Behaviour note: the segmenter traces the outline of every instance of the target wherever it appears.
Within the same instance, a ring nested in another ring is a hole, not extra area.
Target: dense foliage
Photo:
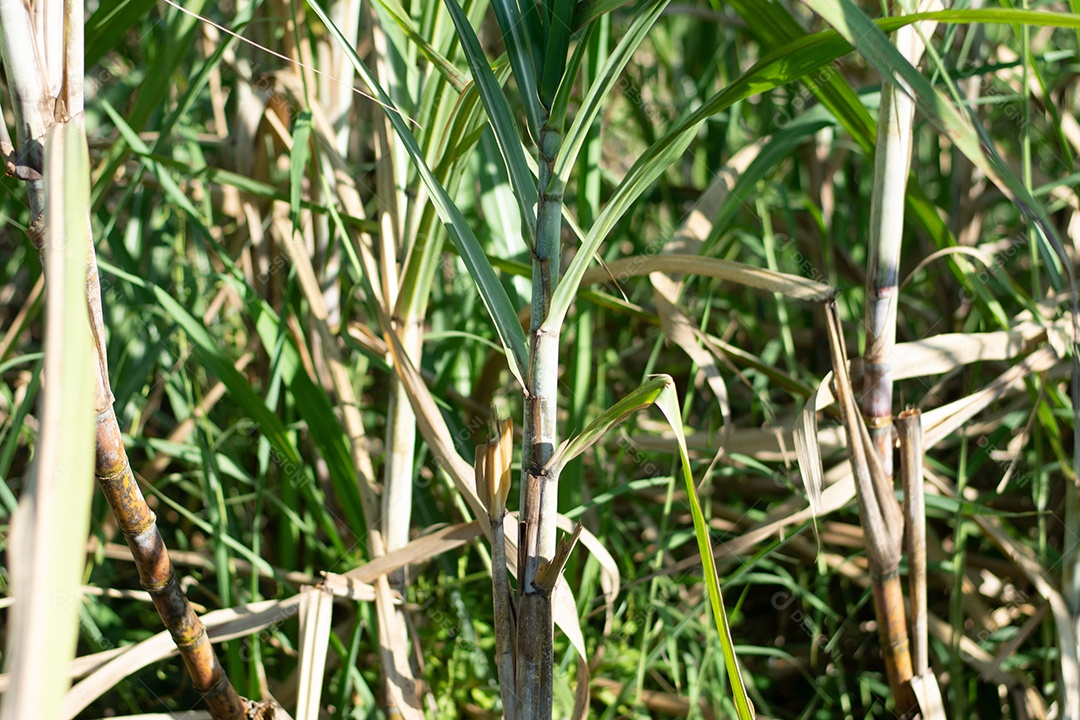
[[[342,574],[373,560],[366,492],[354,462],[356,441],[369,452],[377,485],[391,472],[411,489],[376,515],[392,548],[477,516],[427,434],[424,408],[417,423],[386,332],[392,316],[459,454],[469,462],[495,417],[523,418],[523,397],[471,265],[399,135],[320,15],[332,17],[399,109],[424,158],[480,244],[527,332],[533,262],[511,153],[489,125],[461,39],[443,2],[282,2],[169,4],[122,0],[91,3],[86,28],[86,125],[92,170],[91,221],[101,276],[110,378],[129,454],[191,600],[200,612],[292,596],[327,572]],[[744,264],[833,286],[850,357],[864,353],[870,248],[881,71],[829,30],[827,7],[852,13],[853,1],[742,0],[676,3],[578,2],[566,117],[582,112],[609,56],[651,4],[659,16],[605,95],[568,176],[561,241],[565,271],[599,222],[610,222],[563,327],[558,372],[558,441],[572,437],[659,372],[674,378],[697,484],[743,679],[759,715],[782,718],[892,717],[893,700],[880,647],[863,528],[851,487],[843,491],[844,432],[835,406],[817,413],[827,489],[811,513],[791,431],[831,367],[824,304],[795,292],[662,265],[663,255],[686,254]],[[1065,607],[1075,640],[1080,612],[1075,416],[1070,394],[1075,291],[1071,284],[1079,220],[1075,2],[1023,2],[930,24],[919,76],[939,95],[918,95],[899,273],[893,408],[919,407],[926,431],[930,660],[949,717],[1032,717],[1052,705],[1065,718],[1062,670],[1070,661],[1057,608]],[[557,507],[594,535],[610,557],[578,544],[561,579],[574,601],[587,650],[592,717],[735,717],[731,685],[707,590],[674,432],[657,409],[632,414],[563,468]],[[402,594],[406,652],[428,717],[495,717],[501,705],[494,655],[490,546],[482,538],[419,553],[390,580]],[[0,522],[6,527],[29,482],[40,431],[44,286],[22,179],[0,177]],[[245,697],[272,695],[291,713],[305,682],[322,682],[322,705],[334,717],[381,717],[384,663],[374,602],[337,597],[322,681],[298,674],[306,656],[292,615],[219,646],[227,675]],[[83,598],[69,605],[78,616],[80,657],[143,642],[162,628],[104,502],[95,495]],[[176,657],[142,667],[98,696],[79,717],[184,711],[200,705]],[[534,177],[536,150],[496,14],[478,0],[462,4],[508,101]],[[555,631],[555,716],[572,712],[577,654],[562,632]],[[334,370],[339,357],[358,399],[363,438],[350,432]],[[1001,184],[963,150],[973,142],[1004,167]],[[972,125],[969,137],[955,132],[942,102]],[[11,128],[8,88],[0,84],[0,105]]]

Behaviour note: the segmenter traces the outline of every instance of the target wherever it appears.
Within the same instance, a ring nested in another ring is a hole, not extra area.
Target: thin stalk
[[[407,221],[414,213],[408,193],[408,155],[394,134],[392,126],[383,113],[375,117],[377,164],[376,181],[380,206],[380,229],[377,246],[383,306],[386,310],[383,331],[397,335],[410,361],[418,368],[421,364],[423,329],[423,307],[418,314],[407,311],[391,324],[388,319],[394,317],[402,285]],[[383,491],[381,499],[381,527],[387,553],[408,544],[413,500],[413,481],[417,419],[403,383],[396,371],[390,377],[388,412],[385,433],[386,454],[383,469]],[[410,107],[412,95],[408,77],[399,77],[397,68],[391,59],[390,39],[375,7],[371,5],[368,10],[371,19],[376,71],[380,83],[389,90],[401,107]],[[386,624],[386,633],[391,643],[389,650],[395,657],[394,674],[412,683],[412,670],[408,663],[409,638],[403,607],[392,606],[380,615],[380,621]],[[403,591],[406,578],[403,570],[390,575],[389,582]],[[415,53],[414,47],[404,52]]]
[[[398,305],[403,272],[399,259],[404,257],[407,218],[414,213],[406,192],[408,157],[399,143],[387,118],[380,112],[375,118],[377,162],[376,184],[380,205],[380,232],[377,239],[384,307],[390,311]],[[411,517],[416,431],[416,416],[400,378],[394,372],[390,379],[388,410],[385,440],[387,450],[383,470],[382,529],[388,553],[408,544]],[[400,105],[408,107],[408,88],[408,77],[399,77],[391,56],[387,34],[374,6],[369,6],[377,74],[380,83],[388,88]],[[418,367],[422,364],[423,314],[409,313],[401,316],[391,331],[396,332],[411,362]],[[401,585],[405,579],[403,571],[391,575],[391,582]],[[406,643],[404,622],[399,627],[402,642]],[[416,52],[410,45],[408,52]]]
[[[504,715],[507,720],[516,718],[516,679],[514,667],[514,624],[506,552],[506,543],[504,522],[506,517],[506,500],[510,487],[510,467],[512,454],[513,432],[512,421],[508,419],[499,424],[497,437],[487,443],[478,445],[475,452],[474,468],[477,493],[481,503],[487,511],[491,529],[493,606],[495,623],[496,657]]]
[[[94,349],[97,355],[95,476],[134,556],[142,587],[149,593],[160,616],[174,641],[196,689],[203,697],[213,720],[241,720],[247,716],[250,703],[241,698],[231,684],[217,658],[204,627],[188,601],[175,574],[156,521],[132,473],[113,407],[113,396],[108,374],[97,265],[92,239],[88,237],[87,300]],[[35,51],[39,44],[25,4],[17,0],[0,0],[0,27],[3,33],[3,59],[15,104],[17,149],[15,153],[26,180],[32,215],[31,238],[41,251],[43,194],[43,139],[45,130],[54,123],[72,121],[69,110],[76,114],[74,122],[81,122],[82,101],[83,47],[81,12],[69,2],[63,27],[67,30],[63,67],[63,82],[57,95],[50,94],[42,59]]]
[[[368,550],[372,560],[387,552],[380,519],[380,503],[375,485],[375,475],[357,398],[348,370],[342,358],[338,339],[331,332],[327,322],[328,314],[309,260],[294,243],[286,243],[310,303],[316,329],[323,341],[332,382],[342,414],[343,426],[350,445],[350,453],[358,481],[364,517],[368,532]],[[394,605],[389,579],[383,575],[375,581],[380,661],[386,695],[386,711],[393,717],[414,718],[421,717],[418,685],[413,677],[407,654],[405,618]],[[344,163],[340,156],[328,149],[320,154],[325,195],[331,195],[331,184],[345,210],[358,217],[365,217],[364,209],[350,176],[342,171]],[[380,316],[380,323],[386,332],[394,332],[382,302],[383,297],[373,250],[366,240],[357,240],[353,249],[359,251],[356,261],[360,262]],[[331,129],[317,106],[313,106],[315,128],[325,148],[330,148]],[[346,234],[338,216],[334,223],[339,233]]]
[[[42,213],[44,206],[44,187],[42,178],[44,163],[44,140],[46,131],[54,122],[55,99],[48,94],[37,55],[36,36],[26,4],[21,0],[0,0],[0,24],[2,59],[15,115],[15,145],[10,151],[14,156],[8,171],[26,182],[31,216],[30,238],[40,253],[42,252]]]
[[[923,463],[923,436],[920,410],[909,409],[900,413],[897,422],[900,443],[901,463],[901,476],[903,485],[910,600],[912,622],[914,673],[919,676],[928,670],[926,555],[925,502],[922,479]]]
[[[496,661],[505,720],[515,720],[515,698],[514,643],[513,623],[511,611],[511,591],[507,567],[504,520],[506,516],[505,509],[501,517],[490,517],[492,534],[492,551],[491,558],[496,648]]]

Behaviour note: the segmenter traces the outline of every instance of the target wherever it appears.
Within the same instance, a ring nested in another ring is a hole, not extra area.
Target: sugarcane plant
[[[453,0],[445,3],[487,117],[521,216],[522,244],[531,256],[531,302],[528,332],[522,331],[517,312],[474,233],[428,161],[412,129],[430,118],[407,118],[355,53],[350,54],[355,68],[377,99],[480,293],[505,351],[508,368],[523,390],[523,429],[518,526],[508,525],[506,562],[517,583],[511,623],[497,622],[514,636],[500,645],[503,696],[512,706],[503,710],[518,718],[551,716],[552,593],[558,591],[556,533],[558,485],[562,469],[573,456],[558,443],[558,373],[561,332],[585,274],[601,244],[643,191],[682,155],[705,120],[741,99],[800,77],[847,52],[847,47],[823,36],[801,44],[815,51],[812,63],[789,65],[782,54],[768,56],[673,125],[637,159],[588,227],[580,230],[563,205],[563,193],[603,105],[626,64],[668,3],[658,0],[642,2],[633,13],[623,38],[601,61],[571,121],[568,115],[571,93],[598,17],[624,3],[520,2],[497,0],[491,4],[502,33],[507,60],[493,68],[476,36],[475,19]],[[1031,208],[1038,204],[991,161],[969,126],[850,1],[804,0],[895,83],[903,82],[921,110],[958,139],[959,148]],[[901,596],[892,576],[898,560],[900,512],[879,454],[850,392],[843,403],[851,440],[848,451],[857,453],[867,509],[884,527],[875,567],[890,577],[877,594],[880,603],[894,607]],[[751,714],[730,644],[707,532],[694,516],[709,591],[739,714]],[[874,146],[873,123],[855,96],[833,74],[814,87],[869,152]],[[911,674],[904,664],[903,619],[887,641],[896,651],[889,676],[894,680]],[[508,64],[517,89],[517,105],[524,109],[524,128],[519,127],[503,85]],[[791,42],[801,33],[789,17],[767,34],[772,43]],[[563,228],[580,238],[580,246],[565,270],[560,259]],[[612,408],[588,428],[597,432],[624,417]],[[348,41],[317,3],[310,4],[340,43]],[[917,194],[912,202],[923,223],[939,222]],[[446,66],[416,34],[408,35],[443,73]],[[639,400],[653,393],[651,403],[671,389],[665,385],[634,391]],[[842,344],[834,347],[834,363],[847,362]],[[485,511],[489,527],[500,508],[492,504]],[[757,4],[738,2],[739,12],[754,13]],[[776,14],[776,3],[765,3],[761,11]],[[574,32],[584,38],[569,52]],[[901,681],[893,687],[898,696],[907,691]],[[395,361],[406,365],[409,358],[396,353]],[[687,498],[697,497],[690,479]],[[509,648],[513,678],[504,654]],[[494,469],[485,465],[483,480]]]
[[[924,608],[917,589],[912,593],[918,667],[912,667],[904,602],[899,579],[899,563],[903,539],[903,520],[892,489],[892,366],[895,335],[898,271],[905,209],[912,208],[920,222],[931,227],[941,220],[919,212],[921,190],[909,181],[912,119],[916,110],[952,139],[959,153],[981,170],[1018,208],[1030,224],[1032,257],[1043,261],[1055,286],[1072,288],[1072,325],[1077,335],[1076,277],[1056,230],[1047,220],[1047,213],[1025,183],[1012,173],[966,112],[953,103],[958,96],[953,86],[951,99],[935,87],[915,68],[924,50],[924,39],[936,22],[962,16],[947,11],[910,13],[893,27],[900,28],[894,44],[851,0],[803,0],[805,4],[827,22],[882,75],[883,86],[877,137],[870,234],[870,265],[867,276],[864,418],[857,410],[846,366],[847,360],[835,307],[830,305],[828,323],[837,394],[847,433],[847,450],[856,481],[856,495],[867,536],[875,605],[889,680],[899,714],[931,713],[927,692],[936,695],[936,683],[926,676]],[[1075,630],[1070,630],[1061,658],[1066,716],[1080,715],[1080,694],[1075,691],[1077,668]],[[917,522],[920,512],[914,495],[921,491],[916,429],[905,419],[906,500]],[[920,526],[909,535],[909,550],[917,552],[923,539]],[[905,3],[908,11],[942,6],[939,2]],[[913,588],[921,587],[925,566],[913,568]],[[916,33],[910,30],[912,19],[930,21]],[[984,300],[989,295],[977,280],[975,289]],[[1079,366],[1074,341],[1071,360],[1075,371]],[[1037,21],[1039,17],[1023,13],[1022,21]],[[983,17],[999,19],[993,11]],[[916,699],[916,686],[923,695]]]
[[[573,537],[557,547],[557,505],[559,476],[563,465],[628,414],[622,403],[602,414],[579,438],[588,437],[572,452],[558,443],[557,424],[560,335],[582,277],[604,238],[644,187],[675,161],[706,114],[672,130],[657,152],[639,159],[638,172],[627,179],[616,202],[610,203],[594,222],[563,278],[560,259],[565,210],[562,194],[602,106],[627,62],[666,6],[666,0],[652,0],[639,6],[625,36],[603,61],[584,101],[568,128],[567,111],[582,57],[589,43],[582,40],[570,54],[571,38],[577,30],[587,39],[597,18],[610,8],[580,7],[570,0],[522,4],[505,0],[492,2],[524,110],[525,128],[519,130],[502,83],[487,59],[469,17],[455,0],[445,2],[507,172],[521,216],[522,241],[533,259],[529,336],[522,329],[515,309],[469,225],[429,165],[409,123],[358,56],[352,54],[354,66],[374,94],[424,184],[434,206],[478,288],[505,349],[508,367],[524,391],[519,517],[511,554],[493,549],[493,562],[504,555],[507,568],[517,575],[516,598],[507,621],[509,590],[495,569],[496,625],[502,635],[497,649],[505,714],[515,718],[551,718],[553,711],[554,619],[552,606],[563,564],[573,545]],[[695,528],[706,569],[706,582],[740,718],[753,716],[736,664],[707,530],[696,495],[685,446],[681,444],[683,474],[692,503]],[[656,403],[681,436],[681,424],[670,377],[648,382],[624,400],[631,409]],[[497,492],[483,493],[492,538],[505,530],[497,525],[503,508],[497,499],[509,490],[500,464],[509,456],[500,448],[497,462],[484,460],[481,485],[495,472]],[[319,4],[310,5],[342,43],[346,38]],[[490,447],[504,448],[507,434],[500,428],[498,441],[477,455],[488,459]],[[535,172],[525,153],[529,147],[535,152]]]
[[[27,182],[32,220],[28,234],[42,255],[52,254],[48,242],[83,244],[84,298],[92,344],[92,364],[96,437],[93,472],[133,555],[142,587],[149,593],[212,717],[216,720],[243,720],[249,713],[272,714],[272,709],[239,697],[218,660],[205,629],[180,586],[154,515],[133,475],[114,409],[108,370],[97,265],[89,222],[88,161],[50,164],[51,177],[45,178],[45,156],[72,157],[81,138],[85,154],[85,136],[81,131],[83,119],[83,9],[81,3],[51,1],[38,5],[6,0],[0,4],[3,61],[12,95],[16,143],[8,141],[6,127],[0,141],[10,173]],[[85,190],[66,211],[84,213],[84,222],[66,224],[61,235],[46,222],[56,222],[58,207],[47,208],[47,202],[67,202],[62,190],[46,195],[46,179],[52,186],[64,182]],[[71,125],[65,132],[48,133],[51,127]],[[59,273],[56,281],[66,283],[67,273]],[[81,354],[74,354],[71,359],[77,362]],[[77,231],[84,237],[71,237]]]

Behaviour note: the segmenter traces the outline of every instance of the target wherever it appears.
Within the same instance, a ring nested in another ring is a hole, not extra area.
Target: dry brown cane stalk
[[[162,620],[176,644],[182,659],[192,679],[193,687],[201,694],[214,720],[239,720],[248,717],[249,702],[242,699],[230,683],[216,655],[204,626],[192,608],[179,583],[152,511],[147,504],[132,473],[111,401],[111,391],[105,385],[110,401],[99,413],[97,421],[97,450],[95,474],[99,485],[131,550],[139,574],[141,586],[149,593]],[[250,703],[254,712],[256,704]]]
[[[511,486],[510,465],[512,457],[513,429],[512,420],[507,419],[500,422],[498,437],[486,444],[477,445],[474,466],[477,493],[483,506],[487,509],[492,531],[492,575],[497,667],[505,719],[514,720],[516,711],[515,674],[515,655],[516,637],[507,563],[504,522],[506,517],[506,500]]]
[[[899,571],[902,550],[903,518],[891,484],[857,406],[851,384],[840,321],[835,301],[826,303],[830,346],[835,376],[836,396],[841,409],[847,440],[848,456],[855,476],[856,496],[865,533],[867,554],[870,561],[875,612],[888,676],[898,715],[902,717],[910,715],[918,708],[909,682],[913,674],[906,622],[906,612]]]
[[[925,501],[922,482],[923,462],[923,441],[921,413],[918,409],[907,409],[898,415],[897,426],[900,443],[901,474],[904,492],[909,574],[909,587],[912,622],[914,673],[921,674],[928,670],[926,558]]]

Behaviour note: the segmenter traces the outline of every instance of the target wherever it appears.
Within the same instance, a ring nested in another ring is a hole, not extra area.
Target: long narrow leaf
[[[793,42],[769,54],[732,83],[707,100],[695,111],[678,122],[636,160],[589,231],[553,296],[547,324],[551,329],[561,325],[575,296],[583,275],[599,246],[633,203],[685,150],[696,135],[698,127],[710,117],[738,101],[794,81],[849,52],[852,46],[835,31],[826,31]],[[969,11],[943,11],[886,18],[875,22],[867,21],[876,32],[893,30],[920,20],[961,23],[984,22],[1024,22],[1042,26],[1080,28],[1080,17],[1059,13],[1012,11]],[[911,69],[924,85],[928,82]],[[1037,208],[1039,204],[1033,203],[1028,207]],[[882,34],[883,41],[891,47]]]
[[[525,108],[528,127],[534,139],[539,138],[539,132],[544,123],[543,110],[539,97],[538,71],[532,48],[534,37],[538,37],[539,28],[531,27],[535,24],[534,15],[523,17],[515,0],[493,0],[491,5],[503,34],[503,39],[516,82],[519,88]]]
[[[544,5],[550,7],[550,16],[545,43],[543,75],[539,90],[540,102],[547,108],[551,108],[557,91],[563,80],[572,29],[575,0],[552,0]]]
[[[402,6],[398,0],[377,0],[380,5],[401,29],[411,42],[416,43],[424,57],[434,64],[444,78],[459,92],[464,92],[468,84],[467,78],[444,56],[423,37],[418,30],[415,23]]]
[[[611,91],[626,65],[670,0],[648,0],[638,11],[626,32],[614,50],[605,61],[568,130],[554,167],[554,174],[565,184],[580,152],[582,146],[600,110],[608,100]]]
[[[705,579],[732,689],[739,720],[744,720],[755,717],[755,713],[747,695],[736,657],[713,555],[708,530],[700,504],[690,465],[677,394],[673,379],[667,375],[657,375],[606,410],[579,435],[563,443],[547,463],[548,468],[560,467],[592,446],[631,414],[653,405],[660,409],[676,437],[687,494],[701,557],[705,567]]]
[[[525,334],[518,320],[517,313],[471,228],[455,204],[430,169],[412,133],[386,93],[363,63],[353,48],[347,44],[341,32],[317,2],[309,0],[309,4],[333,35],[346,49],[357,72],[377,97],[402,143],[415,164],[437,210],[477,286],[507,353],[508,363],[516,379],[524,386],[523,373],[527,365],[527,350]]]
[[[457,0],[444,0],[455,26],[471,71],[506,166],[523,219],[527,244],[531,244],[535,236],[537,188],[525,157],[510,107],[502,88],[488,62],[474,30]]]
[[[670,379],[666,375],[652,378],[607,409],[579,434],[563,442],[546,464],[551,469],[565,464],[579,455],[605,436],[615,427],[631,415],[654,404],[662,391]]]
[[[1071,290],[1076,291],[1071,263],[1052,224],[1048,221],[1046,211],[976,130],[967,116],[908,62],[887,37],[851,0],[801,0],[824,18],[874,66],[884,79],[899,86],[903,92],[910,93],[921,113],[945,134],[968,159],[979,168],[1013,201],[1036,229],[1040,248],[1054,284],[1060,289],[1062,268],[1067,269]],[[948,12],[928,14],[924,17],[941,14],[948,16]],[[1045,13],[1025,13],[1025,15],[1045,15]]]
[[[664,415],[676,436],[685,484],[686,493],[690,508],[700,555],[703,562],[705,580],[730,682],[738,719],[748,720],[757,716],[747,695],[736,655],[724,604],[707,524],[702,511],[690,466],[688,451],[682,424],[682,417],[674,381],[668,377],[655,402]]]

